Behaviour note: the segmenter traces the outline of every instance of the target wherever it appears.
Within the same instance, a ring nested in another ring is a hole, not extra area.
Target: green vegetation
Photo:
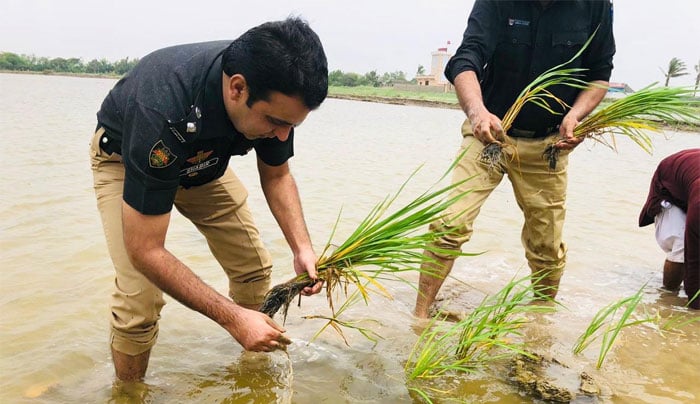
[[[398,71],[380,74],[375,70],[365,73],[364,75],[352,72],[344,72],[340,70],[334,70],[329,73],[329,86],[336,86],[354,87],[359,86],[370,86],[374,87],[387,86],[397,83],[410,83],[406,78],[404,71]]]
[[[458,101],[455,92],[430,92],[417,90],[407,90],[390,87],[382,87],[360,86],[351,87],[341,86],[329,86],[329,94],[331,97],[366,100],[373,100],[389,102],[393,100],[398,101],[411,101],[431,103],[439,103],[448,106],[458,107]]]
[[[700,322],[700,316],[688,316],[682,313],[663,319],[658,311],[654,314],[644,310],[642,315],[635,316],[635,312],[643,296],[643,289],[647,285],[643,285],[634,295],[623,298],[604,307],[598,311],[583,334],[579,336],[573,348],[574,354],[579,354],[589,346],[595,340],[602,337],[598,358],[595,367],[600,368],[618,336],[623,328],[644,324],[655,324],[659,332],[665,332],[677,331],[690,324]],[[616,321],[615,317],[618,313],[621,313]]]
[[[512,140],[507,134],[516,118],[525,104],[532,103],[546,110],[555,115],[562,115],[553,109],[557,104],[562,112],[569,106],[550,91],[549,87],[557,85],[566,86],[582,89],[587,87],[588,83],[580,79],[586,68],[564,68],[581,55],[590,43],[597,31],[596,30],[577,53],[570,59],[543,72],[524,88],[504,115],[501,122],[504,138],[496,139],[482,150],[479,156],[480,161],[487,166],[489,171],[495,171],[506,155],[504,150],[509,149],[512,153],[510,160],[517,159],[517,151]]]
[[[646,315],[639,319],[631,318],[643,295],[643,286],[637,293],[632,296],[621,299],[599,310],[592,320],[588,327],[575,343],[573,350],[574,354],[579,354],[591,344],[596,338],[602,337],[602,341],[596,366],[599,369],[602,365],[608,352],[609,352],[621,330],[627,327],[645,323],[653,322],[655,320],[651,316]],[[617,321],[612,320],[620,310],[622,313]]]
[[[94,59],[86,63],[79,58],[50,58],[23,55],[19,55],[9,52],[2,52],[0,55],[0,71],[34,72],[48,74],[55,73],[74,74],[79,75],[83,74],[92,75],[121,76],[130,70],[140,60],[127,58],[114,62],[110,62],[105,59]]]
[[[574,137],[590,138],[611,148],[616,151],[615,135],[622,135],[631,139],[644,150],[651,154],[652,150],[652,140],[649,132],[662,132],[664,125],[673,126],[697,126],[700,122],[698,111],[700,111],[700,100],[692,97],[694,90],[690,88],[660,87],[650,86],[599,108],[583,120],[574,130]],[[553,144],[545,148],[544,155],[549,162],[550,168],[555,169],[559,151]]]
[[[662,68],[662,72],[666,78],[664,86],[668,86],[671,78],[681,77],[688,74],[685,64],[686,63],[675,57],[669,61],[668,69],[665,72]]]
[[[700,59],[697,64],[694,66],[695,72],[696,70],[696,75],[694,87],[695,91],[694,90],[693,96],[695,96],[700,85]]]
[[[513,280],[493,296],[488,296],[468,315],[457,323],[441,322],[435,317],[421,334],[409,356],[405,366],[406,375],[410,384],[409,389],[417,394],[427,402],[432,402],[425,388],[418,385],[418,380],[428,380],[460,373],[472,373],[484,368],[490,363],[517,355],[530,356],[522,343],[521,327],[529,322],[528,314],[553,312],[555,308],[549,298],[539,293],[533,285],[539,278],[525,277]],[[533,297],[540,299],[548,304],[530,304]]]
[[[397,280],[411,284],[400,276],[407,271],[421,271],[421,266],[426,262],[435,262],[432,258],[423,254],[424,250],[443,255],[459,256],[472,255],[453,250],[446,250],[433,245],[434,241],[445,235],[448,230],[431,231],[427,226],[442,216],[447,208],[470,191],[460,192],[453,195],[449,193],[465,181],[458,182],[435,190],[429,189],[392,213],[387,214],[411,178],[416,174],[416,170],[394,195],[390,195],[376,205],[345,241],[337,245],[332,242],[340,215],[325,247],[317,261],[318,278],[325,282],[326,294],[332,316],[319,317],[329,321],[331,326],[342,335],[340,326],[350,326],[372,340],[371,332],[352,323],[338,319],[339,314],[352,304],[360,300],[368,302],[371,291],[391,299],[390,294],[381,282],[388,280]],[[260,311],[272,317],[282,307],[285,316],[289,304],[302,289],[313,284],[307,274],[301,274],[289,281],[275,286],[266,295]],[[350,285],[356,290],[336,311],[334,299],[335,292],[342,289],[347,297]],[[434,186],[440,183],[452,170],[459,160],[458,157]]]

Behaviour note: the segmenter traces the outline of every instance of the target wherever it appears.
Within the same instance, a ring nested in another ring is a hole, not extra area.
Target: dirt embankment
[[[336,94],[329,94],[328,98],[351,100],[399,105],[412,105],[442,108],[457,109],[461,109],[458,104],[446,102],[429,100],[411,99],[395,97],[367,96]]]

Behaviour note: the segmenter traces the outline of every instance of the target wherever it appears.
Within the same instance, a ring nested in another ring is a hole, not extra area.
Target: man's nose
[[[273,131],[275,137],[276,137],[281,141],[286,141],[288,138],[291,131],[291,126],[280,126]]]

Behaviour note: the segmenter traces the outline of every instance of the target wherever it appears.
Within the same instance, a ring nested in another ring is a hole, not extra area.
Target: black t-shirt
[[[221,54],[231,41],[218,41],[174,46],[156,51],[146,56],[110,91],[97,114],[98,124],[105,128],[108,142],[121,156],[125,166],[124,201],[143,214],[162,214],[171,211],[177,187],[190,187],[204,184],[222,176],[232,155],[245,155],[253,148],[261,160],[269,165],[282,165],[293,155],[293,131],[284,143],[276,138],[249,140],[236,130],[227,115],[223,103]]]
[[[552,0],[546,8],[538,0],[520,1],[477,0],[471,12],[461,45],[445,68],[446,77],[452,82],[459,73],[470,70],[475,72],[480,81],[485,105],[490,112],[502,118],[523,89],[539,75],[550,68],[566,62],[576,54],[599,26],[594,38],[582,55],[566,67],[580,67],[588,69],[581,78],[586,81],[600,80],[608,82],[613,67],[612,59],[616,49],[612,29],[612,6],[610,0]],[[564,114],[556,115],[532,103],[528,103],[523,108],[513,124],[518,129],[537,130],[558,125]],[[573,104],[580,90],[560,85],[548,88],[558,97],[569,105]],[[554,105],[554,111],[564,112],[561,107]]]

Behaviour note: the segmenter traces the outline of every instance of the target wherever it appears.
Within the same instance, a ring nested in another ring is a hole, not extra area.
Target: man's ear
[[[228,98],[235,102],[244,101],[247,99],[247,84],[246,80],[244,76],[240,74],[235,74],[230,77],[228,84]]]

